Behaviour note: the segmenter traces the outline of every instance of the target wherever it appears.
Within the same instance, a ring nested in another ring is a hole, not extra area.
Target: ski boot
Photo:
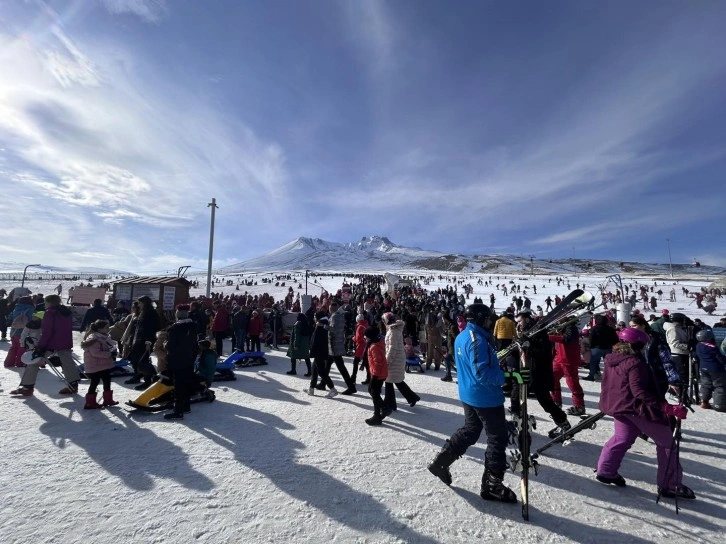
[[[444,483],[448,486],[452,484],[452,477],[448,468],[459,456],[455,455],[451,447],[451,442],[447,440],[441,450],[432,462],[428,465],[428,469],[432,474],[436,476]]]
[[[568,432],[571,428],[571,424],[566,420],[561,423],[554,428],[548,432],[548,436],[550,439],[554,439]]]
[[[503,473],[497,474],[494,473],[489,470],[486,470],[482,477],[482,481],[480,495],[484,500],[493,500],[508,503],[517,503],[518,501],[515,493],[503,484]]]

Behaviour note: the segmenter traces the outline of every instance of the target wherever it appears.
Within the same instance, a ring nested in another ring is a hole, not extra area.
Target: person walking
[[[329,355],[328,370],[335,364],[345,383],[347,388],[341,393],[344,395],[354,395],[357,391],[356,386],[346,368],[344,362],[343,357],[346,353],[345,342],[345,310],[334,301],[330,306],[330,314],[328,331],[329,339]]]
[[[644,434],[655,442],[658,467],[657,472],[657,484],[659,495],[669,498],[695,499],[695,493],[688,487],[682,484],[682,468],[678,458],[677,447],[671,424],[672,418],[685,419],[688,411],[681,405],[672,405],[660,399],[655,382],[646,364],[643,350],[650,341],[648,334],[638,329],[628,327],[618,333],[620,342],[613,347],[613,352],[606,357],[599,404],[600,410],[614,419],[614,434],[604,445],[598,461],[596,479],[602,483],[625,487],[627,482],[619,473],[623,458],[640,434]]]
[[[374,407],[374,413],[372,417],[365,420],[368,425],[374,426],[381,425],[384,419],[391,413],[390,409],[386,408],[384,401],[381,396],[381,392],[384,381],[388,374],[388,366],[385,354],[385,341],[381,338],[380,331],[375,327],[367,327],[364,333],[366,340],[365,353],[364,355],[367,360],[371,376],[368,391],[372,399]]]
[[[413,408],[421,398],[405,383],[405,351],[403,335],[404,322],[400,320],[391,312],[383,314],[383,322],[386,326],[385,343],[385,353],[388,364],[388,375],[385,381],[385,392],[384,403],[392,412],[397,410],[394,385]]]
[[[504,375],[496,355],[494,338],[490,332],[493,322],[491,309],[483,304],[471,304],[466,310],[467,327],[455,339],[455,359],[457,368],[459,397],[464,410],[464,424],[445,443],[442,449],[428,466],[428,470],[447,485],[451,485],[452,479],[449,467],[477,442],[484,429],[488,438],[484,462],[485,468],[481,481],[480,495],[483,499],[514,503],[518,502],[515,493],[502,483],[507,465],[506,452],[508,433],[504,405]]]
[[[306,377],[311,376],[310,345],[310,327],[308,323],[307,318],[304,313],[298,313],[295,323],[292,330],[289,347],[286,354],[291,359],[291,369],[286,373],[289,375],[296,375],[296,364],[298,359],[304,359],[307,367]]]

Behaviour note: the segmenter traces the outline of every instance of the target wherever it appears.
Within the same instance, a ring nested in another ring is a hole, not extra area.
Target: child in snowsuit
[[[81,344],[84,354],[84,372],[91,381],[85,399],[84,409],[96,409],[115,405],[119,403],[113,400],[113,392],[111,388],[110,374],[115,364],[114,356],[112,352],[116,350],[116,343],[108,335],[110,326],[107,320],[97,320],[92,323]],[[96,390],[101,380],[103,384],[103,405],[97,403]]]
[[[674,443],[671,422],[672,418],[685,419],[688,412],[683,405],[671,405],[661,398],[656,383],[646,362],[643,350],[650,341],[648,334],[635,328],[625,328],[618,334],[620,342],[613,347],[613,352],[606,356],[599,407],[602,412],[614,418],[614,434],[604,445],[598,461],[596,479],[602,483],[625,487],[627,481],[618,473],[624,456],[642,432],[655,442],[658,468],[657,473],[657,483],[659,495],[670,498],[695,499],[694,491],[682,484],[682,470]]]
[[[384,402],[381,396],[381,392],[384,382],[388,375],[388,365],[385,353],[385,344],[378,329],[374,327],[367,327],[364,333],[366,340],[366,344],[364,356],[367,360],[369,369],[371,376],[368,391],[373,401],[374,409],[374,415],[364,421],[370,426],[380,425],[385,417],[391,413],[390,408],[384,407]]]

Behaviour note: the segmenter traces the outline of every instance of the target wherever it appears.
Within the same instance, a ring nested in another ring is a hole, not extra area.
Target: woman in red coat
[[[364,333],[366,340],[366,346],[364,356],[367,360],[371,378],[368,390],[372,398],[374,406],[374,416],[365,420],[367,424],[372,426],[381,424],[384,418],[392,412],[389,408],[384,408],[384,402],[381,396],[381,392],[383,384],[388,375],[388,365],[385,353],[385,343],[378,329],[374,327],[368,327]]]
[[[250,342],[250,351],[255,352],[261,351],[260,336],[263,332],[264,324],[262,318],[256,309],[252,313],[248,323],[247,336]]]
[[[229,313],[225,305],[219,302],[215,302],[214,308],[215,312],[211,326],[211,330],[214,336],[217,354],[220,358],[223,354],[223,345],[224,339],[227,335],[230,327],[230,322]]]

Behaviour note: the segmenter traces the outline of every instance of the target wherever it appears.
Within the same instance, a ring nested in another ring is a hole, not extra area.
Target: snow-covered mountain
[[[66,275],[71,274],[80,276],[91,275],[97,276],[101,275],[105,275],[109,277],[118,276],[130,276],[137,275],[131,272],[95,267],[78,267],[72,268],[58,267],[50,265],[34,265],[28,266],[27,263],[7,262],[0,262],[0,273],[7,274],[22,274],[26,266],[28,278],[32,276],[51,274]]]
[[[340,243],[314,238],[300,237],[264,255],[222,268],[217,272],[229,274],[251,271],[283,271],[302,270],[359,272],[364,271],[424,270],[431,271],[499,273],[571,274],[576,273],[611,274],[619,273],[670,276],[669,264],[654,264],[578,259],[539,259],[506,255],[470,255],[452,254],[397,245],[384,236],[366,236],[355,242]],[[709,276],[726,275],[726,269],[720,267],[673,264],[673,274],[679,276]]]

